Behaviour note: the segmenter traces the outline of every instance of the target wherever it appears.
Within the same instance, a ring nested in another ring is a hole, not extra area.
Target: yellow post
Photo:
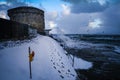
[[[30,79],[32,79],[32,75],[31,66],[30,56],[31,50],[29,46],[28,50],[29,54],[29,65],[30,75]]]

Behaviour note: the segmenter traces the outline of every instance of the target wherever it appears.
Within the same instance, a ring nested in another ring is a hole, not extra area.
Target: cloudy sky
[[[6,13],[8,9],[20,6],[31,6],[39,8],[45,11],[45,25],[46,29],[52,29],[51,33],[56,33],[73,34],[120,34],[120,0],[0,0],[0,16],[1,18],[5,18],[9,19],[9,18]]]

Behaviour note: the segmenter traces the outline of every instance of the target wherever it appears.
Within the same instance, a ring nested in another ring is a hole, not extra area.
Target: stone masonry
[[[39,31],[38,32],[42,33],[43,32],[44,32],[45,25],[44,20],[44,11],[37,8],[32,7],[28,7],[24,6],[23,7],[19,7],[11,9],[8,10],[8,15],[10,18],[10,20],[18,22],[25,24],[26,24],[35,28]]]

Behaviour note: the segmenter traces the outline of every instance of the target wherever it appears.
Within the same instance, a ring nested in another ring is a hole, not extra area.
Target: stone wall
[[[25,24],[18,23],[18,22],[8,20],[0,18],[0,40],[9,39],[23,39],[29,37],[29,31],[28,30],[29,26]]]
[[[19,22],[25,24],[26,24],[35,28],[39,31],[37,32],[44,32],[45,25],[44,20],[44,11],[41,10],[33,7],[19,7],[15,8],[8,10],[8,15],[10,18],[10,20]]]

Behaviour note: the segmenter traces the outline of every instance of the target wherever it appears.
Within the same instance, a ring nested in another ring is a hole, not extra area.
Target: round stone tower
[[[39,33],[40,32],[44,32],[45,25],[44,20],[44,11],[37,8],[32,7],[28,7],[24,6],[23,7],[19,7],[11,9],[8,10],[8,15],[10,18],[10,20],[18,22],[25,24],[29,24],[28,25],[33,27],[37,29]]]

